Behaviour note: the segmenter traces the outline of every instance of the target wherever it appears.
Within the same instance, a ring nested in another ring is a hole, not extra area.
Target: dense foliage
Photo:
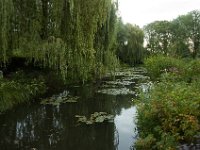
[[[14,58],[24,58],[27,64],[34,65],[38,67],[52,70],[61,74],[63,81],[80,81],[84,82],[95,78],[101,78],[104,73],[108,71],[112,74],[118,65],[118,58],[123,62],[133,65],[143,62],[144,55],[143,42],[144,35],[146,37],[147,47],[147,52],[156,56],[150,57],[144,62],[152,78],[159,79],[160,83],[155,83],[148,96],[141,96],[141,100],[138,104],[138,126],[140,137],[136,144],[136,149],[174,149],[181,142],[189,142],[193,141],[193,136],[199,133],[200,109],[199,93],[200,87],[200,60],[183,60],[172,58],[172,56],[179,57],[188,57],[197,58],[200,52],[200,11],[193,11],[185,15],[180,16],[172,21],[156,21],[145,26],[144,33],[138,26],[134,26],[130,24],[123,24],[121,20],[117,18],[117,13],[118,5],[117,0],[31,0],[27,1],[17,0],[0,0],[0,112],[11,108],[17,104],[31,99],[45,92],[45,85],[43,80],[38,80],[33,78],[27,79],[21,77],[18,79],[11,77],[11,79],[3,78],[2,69]]]
[[[161,54],[179,57],[191,57],[195,58],[199,55],[200,47],[200,13],[199,9],[194,11],[187,13],[189,14],[179,16],[179,17],[171,21],[156,21],[149,24],[144,27],[145,34],[147,45],[146,47],[148,52],[151,54]]]
[[[160,55],[155,55],[157,56],[152,56],[146,59],[144,63],[145,67],[147,68],[152,79],[156,79],[156,80],[163,75],[169,74],[172,75],[176,75],[176,77],[182,76],[183,77],[188,66],[186,65],[185,61],[181,59],[177,59],[172,57]]]
[[[62,73],[63,79],[70,78],[76,79],[84,81],[89,79],[93,76],[100,77],[107,67],[110,69],[115,67],[117,60],[115,56],[115,51],[113,47],[115,42],[117,15],[116,17],[117,6],[117,2],[110,0],[58,0],[54,1],[50,0],[33,0],[29,1],[13,0],[1,0],[0,5],[0,63],[5,65],[11,57],[25,57],[31,63],[57,70]]]
[[[200,134],[200,102],[199,98],[200,96],[199,92],[200,88],[200,79],[199,81],[200,74],[199,70],[200,66],[200,59],[192,60],[180,60],[173,58],[161,56],[153,56],[155,57],[148,58],[145,62],[151,76],[160,80],[159,82],[154,84],[151,88],[150,93],[140,95],[140,100],[137,105],[138,111],[138,119],[137,123],[140,137],[136,143],[136,149],[156,149],[160,150],[173,149],[177,149],[177,146],[181,143],[189,143],[194,142],[194,136]]]
[[[21,80],[15,79],[11,81],[6,79],[0,79],[0,112],[10,109],[14,106],[23,102],[28,102],[42,94],[44,94],[46,90],[46,87],[43,80],[39,79],[33,79],[29,78],[31,79],[19,79]]]
[[[143,62],[144,54],[143,42],[144,40],[144,34],[143,32],[138,26],[129,24],[123,24],[123,22],[119,20],[118,25],[117,44],[117,55],[122,62],[132,65],[138,64]]]

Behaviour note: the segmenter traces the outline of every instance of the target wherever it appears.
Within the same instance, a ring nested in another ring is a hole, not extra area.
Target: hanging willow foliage
[[[13,56],[17,56],[29,58],[30,62],[34,62],[41,63],[44,67],[48,67],[60,71],[63,76],[63,79],[69,78],[78,79],[84,81],[89,79],[95,75],[99,77],[107,66],[111,66],[112,62],[106,61],[108,52],[113,58],[109,60],[116,60],[114,54],[113,47],[115,44],[116,30],[115,26],[117,19],[116,15],[117,9],[116,1],[110,0],[33,0],[29,1],[15,0],[3,0],[1,2],[1,7],[0,9],[2,21],[0,25],[1,27],[1,33],[0,44],[3,45],[0,50],[3,56],[6,55],[5,51],[7,50],[8,45],[12,45],[13,49],[9,49]],[[7,12],[12,5],[14,5],[14,21],[9,22],[12,15],[12,12]],[[12,26],[12,33],[8,32],[8,26]],[[2,57],[0,61],[5,61],[6,57]],[[13,35],[10,37],[2,38],[9,35]],[[12,44],[8,42],[12,40]],[[6,30],[3,30],[6,26]]]
[[[0,65],[2,61],[5,64],[6,63],[9,51],[8,51],[10,47],[9,45],[11,41],[11,28],[12,24],[11,24],[13,12],[13,5],[12,0],[1,0],[0,3]]]

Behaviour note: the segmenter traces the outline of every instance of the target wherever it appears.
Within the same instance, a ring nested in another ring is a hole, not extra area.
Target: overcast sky
[[[119,0],[119,11],[120,15],[125,23],[137,24],[141,27],[156,20],[170,20],[174,19],[180,15],[181,15],[196,9],[200,9],[200,0]]]

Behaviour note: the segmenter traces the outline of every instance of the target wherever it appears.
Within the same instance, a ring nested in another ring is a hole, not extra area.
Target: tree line
[[[177,57],[190,57],[195,58],[199,56],[200,48],[200,12],[199,10],[195,10],[191,12],[190,12],[185,15],[182,15],[171,21],[156,21],[149,24],[144,27],[145,37],[147,44],[146,49],[147,47],[147,52],[150,54],[160,54],[169,55]]]
[[[120,61],[133,65],[142,63],[146,54],[161,54],[182,57],[198,57],[200,49],[200,11],[196,10],[180,16],[172,21],[155,21],[145,26],[143,30],[136,25],[124,24],[117,14],[118,8],[118,2],[113,0],[36,0],[32,0],[28,1],[22,0],[0,0],[0,64],[1,68],[6,66],[15,57],[25,58],[27,62],[41,67],[56,70],[61,74],[64,80],[68,78],[76,79],[84,81],[94,78],[101,78],[106,71],[114,71]],[[147,44],[145,49],[143,45],[144,38]]]
[[[23,57],[27,59],[29,63],[33,63],[45,67],[58,70],[62,75],[64,79],[68,76],[78,79],[83,80],[89,79],[91,75],[99,76],[107,66],[112,66],[113,62],[117,60],[114,54],[114,47],[116,31],[117,14],[116,16],[117,8],[117,2],[112,0],[32,0],[28,1],[24,0],[0,0],[0,62],[2,66],[6,64],[14,57]]]
[[[120,59],[124,62],[131,64],[140,62],[142,55],[140,51],[142,49],[143,37],[143,31],[137,27],[130,24],[125,25],[117,15],[118,5],[118,1],[108,0],[32,0],[28,1],[22,0],[1,0],[0,5],[0,62],[1,66],[5,66],[14,57],[20,57],[25,58],[29,62],[40,66],[58,70],[62,75],[64,79],[71,77],[75,79],[79,79],[84,81],[94,77],[101,77],[107,69],[111,71],[118,66],[117,65]],[[124,44],[127,40],[128,44]]]

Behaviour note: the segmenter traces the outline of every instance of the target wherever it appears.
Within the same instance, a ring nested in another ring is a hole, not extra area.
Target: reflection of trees
[[[99,102],[99,105],[104,105],[100,107],[105,110],[105,111],[115,115],[119,115],[120,114],[122,109],[124,108],[126,109],[131,107],[132,105],[131,99],[134,97],[131,95],[119,95],[115,96],[111,95],[99,95],[97,101],[97,105]]]
[[[17,111],[15,114],[11,113],[4,117],[10,117],[0,121],[8,123],[6,126],[1,126],[0,130],[1,136],[2,134],[0,145],[5,147],[5,149],[14,149],[19,148],[19,149],[35,147],[39,149],[74,149],[78,150],[81,149],[88,149],[103,150],[101,149],[110,150],[114,150],[114,129],[115,131],[114,123],[107,123],[88,126],[76,126],[76,119],[74,116],[78,114],[84,115],[88,115],[96,111],[106,111],[107,108],[102,110],[103,107],[106,106],[105,101],[98,103],[95,101],[90,101],[80,100],[80,102],[76,104],[69,104],[63,105],[59,107],[45,106],[40,106],[36,108],[30,107],[34,109],[27,108]],[[27,112],[28,114],[24,113]]]
[[[115,126],[114,138],[114,142],[115,150],[118,150],[119,140],[119,133],[116,127]]]
[[[114,96],[95,93],[96,89],[92,86],[85,86],[87,87],[71,88],[70,92],[72,95],[81,96],[77,104],[67,104],[55,107],[51,106],[43,106],[35,104],[30,107],[26,106],[19,108],[13,112],[8,113],[5,115],[0,116],[0,146],[6,149],[29,149],[33,147],[44,150],[48,149],[71,150],[85,150],[83,149],[92,150],[115,150],[119,141],[117,132],[114,123],[108,123],[98,124],[87,126],[85,125],[77,126],[75,115],[83,115],[88,116],[95,112],[106,112],[115,115],[119,115],[122,109],[130,108],[132,104],[131,100],[134,95],[120,95]]]

